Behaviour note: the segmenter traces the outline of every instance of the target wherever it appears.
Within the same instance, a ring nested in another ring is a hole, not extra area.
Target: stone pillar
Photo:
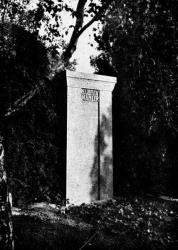
[[[114,88],[116,82],[116,78],[112,77],[91,74],[79,73],[67,71],[67,164],[66,197],[70,203],[76,204],[87,203],[97,200],[107,199],[112,197],[113,193],[113,175],[112,152],[112,91]]]

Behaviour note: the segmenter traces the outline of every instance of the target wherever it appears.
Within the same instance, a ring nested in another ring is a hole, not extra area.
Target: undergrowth
[[[178,249],[178,204],[176,203],[151,199],[135,198],[130,199],[126,198],[121,198],[114,200],[110,200],[107,202],[100,203],[98,202],[87,205],[86,203],[79,206],[68,206],[65,210],[65,216],[76,220],[85,222],[93,225],[98,232],[103,232],[117,237],[121,249]]]

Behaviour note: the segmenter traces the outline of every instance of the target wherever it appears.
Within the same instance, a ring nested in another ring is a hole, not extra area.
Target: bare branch
[[[79,36],[78,35],[79,30],[82,28],[84,19],[84,8],[87,1],[88,0],[79,0],[75,13],[76,18],[76,22],[74,28],[70,41],[64,53],[63,54],[62,59],[65,67],[66,66],[67,66],[69,60],[73,54],[76,49],[77,44]]]
[[[30,91],[14,102],[13,107],[8,109],[7,114],[6,112],[5,117],[9,117],[17,112],[23,107],[32,99],[39,93],[41,88],[44,88],[44,82],[42,79],[35,87],[35,88]]]
[[[72,56],[76,49],[76,48],[78,41],[79,38],[84,31],[102,16],[112,2],[113,1],[108,1],[101,7],[99,12],[86,24],[83,27],[84,17],[84,8],[87,1],[88,0],[80,0],[78,3],[76,11],[76,22],[71,38],[69,43],[62,57],[63,62],[65,67]]]

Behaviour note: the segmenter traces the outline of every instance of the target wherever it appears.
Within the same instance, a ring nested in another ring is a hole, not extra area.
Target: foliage
[[[37,4],[33,10],[30,5],[34,1],[24,0],[11,0],[13,1],[2,0],[0,3],[0,78],[0,137],[3,143],[2,148],[8,149],[10,153],[6,159],[11,174],[12,186],[14,185],[14,177],[18,171],[24,167],[23,174],[17,175],[17,179],[20,186],[32,192],[31,198],[50,199],[49,192],[51,182],[50,175],[55,168],[57,160],[56,159],[57,152],[54,140],[55,134],[52,130],[50,125],[54,125],[56,114],[54,104],[50,95],[50,90],[46,91],[47,84],[54,75],[54,70],[49,75],[49,62],[45,48],[37,39],[41,38],[50,49],[50,58],[53,65],[57,57],[54,56],[57,48],[62,50],[58,71],[62,71],[70,64],[70,60],[76,48],[80,36],[90,25],[102,16],[109,4],[109,1],[101,0],[102,5],[98,6],[92,1],[89,9],[92,10],[94,15],[89,22],[84,25],[85,9],[88,0],[79,0],[75,11],[70,8],[61,0],[56,1],[50,0],[37,1]],[[70,11],[76,20],[69,43],[66,47],[64,41],[59,29],[61,22],[61,11],[64,9]],[[23,121],[18,122],[17,129],[25,131],[23,135],[13,129],[14,124],[10,127],[9,120],[26,106],[31,100],[36,98],[38,99],[36,103],[40,109],[31,108],[25,113],[23,118],[27,120],[27,114],[31,115],[29,125]],[[1,248],[6,249],[5,245],[4,238],[9,239],[7,243],[11,245],[8,249],[13,249],[12,235],[12,231],[9,227],[6,232],[0,232],[0,242]],[[10,209],[0,203],[0,229],[5,223],[5,216],[9,213]],[[50,157],[52,158],[53,169],[46,169],[46,165],[48,165]],[[20,152],[23,158],[19,157],[19,163],[13,153],[14,153]],[[0,176],[6,176],[6,169],[0,169]],[[35,128],[36,122],[39,127],[39,133],[37,136]],[[44,110],[44,106],[46,110],[46,118],[40,113]],[[44,27],[45,34],[40,37],[40,32]],[[24,197],[22,189],[16,189],[22,191],[19,196],[23,199]],[[34,192],[34,187],[38,187],[39,194]],[[35,175],[35,178],[26,178],[30,171],[31,177]],[[40,124],[38,114],[44,119]],[[10,217],[6,217],[8,224],[11,224]],[[43,127],[47,119],[47,130]],[[33,134],[32,139],[27,134],[28,132]],[[14,169],[9,166],[11,162],[16,164],[13,165]],[[12,138],[12,145],[7,144],[11,142],[8,136]],[[17,168],[23,162],[24,166]],[[59,38],[56,45],[55,38]],[[0,196],[4,196],[1,189]],[[45,96],[41,93],[46,90]],[[7,184],[5,181],[5,187],[7,191]],[[17,139],[15,145],[13,139]],[[40,140],[36,139],[39,134]],[[32,152],[32,157],[28,154]],[[24,176],[25,181],[21,181]],[[48,182],[48,186],[43,182]],[[27,126],[28,130],[23,128]],[[22,147],[26,144],[26,148]],[[54,179],[54,174],[51,178]],[[43,157],[43,160],[39,159]],[[40,166],[36,164],[38,162]]]
[[[64,185],[61,172],[62,166],[64,161],[62,157],[62,150],[59,149],[64,141],[62,133],[58,132],[59,127],[63,128],[63,122],[56,106],[56,86],[51,82],[47,78],[49,71],[49,63],[45,47],[37,40],[36,36],[15,25],[5,24],[1,29],[1,38],[4,43],[1,48],[0,59],[1,82],[0,86],[1,116],[1,130],[5,136],[5,164],[9,179],[9,189],[13,195],[13,201],[14,205],[21,205],[24,203],[41,200],[57,202],[58,203],[61,199],[62,190]],[[42,87],[41,91],[23,108],[17,114],[13,114],[10,118],[4,118],[3,115],[7,109],[11,110],[13,103],[31,90],[42,79],[48,87],[48,89]],[[2,39],[4,34],[5,40]]]
[[[132,2],[125,0],[121,1],[115,1],[108,12],[103,29],[95,38],[98,43],[98,49],[102,51],[100,56],[91,60],[98,73],[110,74],[118,76],[118,85],[114,94],[114,125],[115,149],[115,160],[118,170],[118,188],[121,192],[125,191],[132,192],[149,192],[158,194],[166,192],[173,195],[177,195],[177,173],[176,168],[178,160],[176,151],[177,145],[178,130],[177,125],[177,97],[178,93],[177,82],[177,36],[178,32],[177,27],[177,6],[174,1],[158,1],[140,0]]]
[[[62,126],[59,122],[59,118],[52,98],[54,98],[50,90],[47,95],[45,94],[38,96],[30,103],[23,110],[19,115],[11,119],[6,128],[6,167],[8,175],[9,185],[9,189],[12,193],[13,197],[13,205],[23,206],[29,203],[37,201],[45,201],[58,203],[61,201],[61,197],[64,186],[64,174],[61,173],[64,171],[64,161],[61,156],[62,152],[62,148],[60,151],[60,144],[64,141],[59,138],[58,128]]]
[[[60,55],[62,61],[62,55],[64,51],[67,55],[70,51],[70,58],[73,53],[75,49],[79,36],[94,22],[102,19],[103,15],[108,7],[113,1],[103,0],[96,1],[94,0],[90,1],[84,0],[75,1],[73,4],[72,1],[64,0],[41,0],[43,1],[35,0],[37,1],[29,0],[13,0],[11,1],[0,1],[0,15],[1,23],[5,23],[9,22],[22,27],[26,30],[32,33],[35,33],[38,38],[44,43],[46,47],[50,48]],[[70,17],[71,16],[73,20],[70,25],[66,26],[67,25],[63,22],[63,18],[65,15]],[[68,44],[65,42],[69,40]]]
[[[80,221],[84,221],[91,224],[95,226],[96,230],[102,230],[108,233],[112,234],[117,235],[117,239],[122,249],[143,249],[142,246],[145,249],[169,249],[169,247],[177,247],[176,229],[178,216],[177,218],[177,204],[173,204],[166,202],[156,200],[137,198],[120,198],[117,200],[111,200],[107,202],[103,203],[94,203],[89,205],[85,204],[78,206],[69,206],[66,210],[66,215],[76,219],[77,217]]]
[[[157,249],[164,250],[173,250],[177,249],[178,244],[177,240],[178,204],[159,200],[136,198],[121,198],[104,202],[89,204],[83,204],[80,206],[71,206],[66,208],[62,207],[56,208],[50,204],[42,203],[32,206],[28,209],[18,211],[14,217],[16,246],[20,249],[26,249],[30,250],[34,248],[41,249],[79,249],[83,247],[83,249],[89,249],[104,250],[108,249],[113,250],[119,249],[124,250],[153,250]]]
[[[48,69],[49,62],[48,61],[46,50],[42,45],[41,42],[37,41],[36,37],[22,28],[12,24],[1,24],[0,27],[0,61],[1,83],[1,109],[1,117],[13,104],[13,103],[26,93],[33,88],[38,80],[43,78],[48,75],[49,70]]]
[[[88,4],[86,0],[79,0],[75,10],[63,1],[37,1],[35,5],[31,7],[32,1],[12,0],[12,1],[0,1],[0,60],[1,72],[0,124],[0,134],[5,137],[6,161],[6,165],[10,179],[10,189],[13,190],[15,204],[19,202],[39,200],[59,201],[61,192],[61,186],[64,186],[64,175],[60,175],[61,167],[64,163],[65,123],[63,115],[65,102],[61,104],[59,99],[61,93],[57,92],[58,88],[55,81],[55,75],[57,71],[61,72],[64,68],[68,67],[72,68],[74,64],[71,64],[70,59],[76,48],[78,39],[81,35],[92,23],[101,18],[103,14],[110,2],[105,0],[100,1],[99,4],[94,1]],[[76,19],[76,24],[66,29],[62,27],[61,16],[63,11],[69,12]],[[64,41],[64,33],[66,37],[69,29],[73,30],[68,46]],[[57,127],[60,127],[62,132],[57,132]],[[84,22],[86,16],[91,20]],[[64,52],[62,56],[59,50]]]

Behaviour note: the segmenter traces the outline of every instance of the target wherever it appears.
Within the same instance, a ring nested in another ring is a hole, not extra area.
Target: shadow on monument
[[[58,115],[58,119],[56,132],[55,137],[56,143],[58,150],[59,154],[58,155],[58,166],[55,173],[59,180],[59,189],[62,199],[62,203],[64,199],[65,201],[66,191],[66,157],[67,137],[67,86],[66,77],[66,73],[64,70],[64,72],[57,74],[53,80],[52,85],[53,95],[55,106],[56,111]],[[55,94],[58,93],[57,95]]]
[[[94,142],[94,152],[95,156],[94,157],[92,169],[90,174],[91,182],[91,192],[90,190],[91,201],[107,199],[107,198],[111,198],[113,194],[113,170],[112,163],[113,165],[112,148],[112,111],[111,107],[107,109],[107,114],[101,114],[99,123]]]

